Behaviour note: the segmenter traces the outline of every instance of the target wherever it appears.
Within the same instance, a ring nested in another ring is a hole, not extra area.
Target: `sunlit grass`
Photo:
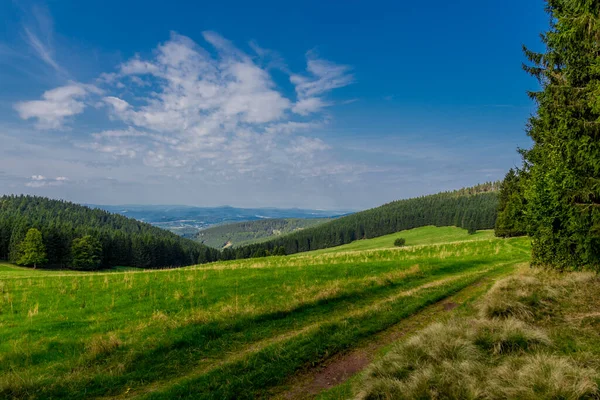
[[[251,397],[283,382],[297,371],[352,346],[356,341],[388,327],[429,304],[445,297],[489,274],[510,271],[513,265],[528,260],[528,244],[526,239],[503,240],[483,237],[476,241],[449,243],[444,232],[435,240],[435,228],[425,228],[420,240],[440,243],[405,247],[344,252],[299,254],[292,256],[230,261],[179,269],[150,271],[122,270],[88,273],[34,270],[0,264],[0,396],[41,398],[54,397],[80,398],[135,395],[160,397],[221,398]]]
[[[355,241],[351,243],[333,248],[320,250],[313,252],[314,254],[350,251],[357,251],[377,249],[394,248],[394,240],[398,238],[405,238],[407,246],[413,246],[455,242],[461,241],[494,239],[494,235],[492,230],[488,230],[478,231],[474,234],[468,234],[466,229],[455,227],[440,227],[428,226],[399,232],[372,239]]]

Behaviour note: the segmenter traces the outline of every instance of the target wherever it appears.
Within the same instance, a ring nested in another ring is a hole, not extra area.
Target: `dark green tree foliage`
[[[565,269],[590,268],[600,270],[600,0],[547,0],[547,10],[550,15],[550,30],[541,36],[547,50],[543,53],[537,53],[524,49],[532,65],[524,67],[528,72],[539,80],[542,90],[530,94],[537,104],[537,112],[529,121],[528,133],[535,143],[531,149],[523,152],[526,167],[529,177],[525,189],[526,208],[529,230],[533,244],[533,263]]]
[[[406,239],[402,238],[396,238],[394,242],[394,246],[398,247],[402,247],[405,246],[406,242]]]
[[[234,249],[236,258],[246,258],[261,254],[260,250],[267,250],[272,253],[275,248],[282,247],[289,254],[338,246],[355,240],[373,238],[400,231],[429,225],[442,226],[453,226],[478,229],[494,229],[498,205],[497,190],[500,183],[489,183],[457,191],[397,201],[372,209],[349,215],[315,227],[309,228],[264,242]]]
[[[49,266],[69,267],[71,262],[71,247],[74,240],[89,235],[98,240],[101,245],[100,267],[121,266],[156,268],[197,264],[201,250],[206,256],[207,262],[219,259],[219,250],[209,248],[192,240],[184,239],[172,233],[135,220],[101,210],[78,205],[72,203],[33,196],[2,196],[0,200],[0,258],[17,262],[19,255],[19,245],[24,239],[28,229],[35,228],[41,231]]]
[[[41,232],[34,228],[28,230],[23,242],[19,246],[19,256],[17,260],[17,264],[27,266],[37,267],[39,265],[44,265],[48,260],[46,256],[46,248],[43,242]]]
[[[499,200],[498,216],[496,221],[495,230],[495,235],[499,237],[513,237],[526,235],[526,223],[524,210],[526,203],[524,197],[524,183],[526,180],[524,177],[524,172],[510,169],[501,184],[498,196]]]
[[[286,254],[285,247],[281,246],[279,246],[278,248],[277,246],[276,253],[275,251],[274,255],[281,256],[285,256]]]
[[[475,221],[472,219],[470,219],[467,225],[467,228],[468,234],[475,234],[477,231],[477,227]]]
[[[82,270],[94,270],[99,268],[101,264],[102,248],[101,244],[98,239],[90,235],[86,235],[81,238],[74,238],[71,249],[71,256],[72,258],[70,266],[75,269]]]

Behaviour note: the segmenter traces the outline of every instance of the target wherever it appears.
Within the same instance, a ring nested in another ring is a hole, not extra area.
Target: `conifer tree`
[[[34,228],[28,229],[28,231],[23,241],[19,247],[19,257],[16,264],[27,266],[34,266],[34,268],[47,262],[46,251],[42,238],[41,232]]]
[[[526,234],[526,225],[524,209],[525,208],[524,189],[524,182],[525,178],[524,173],[510,169],[501,185],[498,197],[499,201],[498,210],[498,214],[495,226],[495,235],[499,237],[509,237],[522,236]]]
[[[82,270],[93,270],[99,268],[101,264],[102,247],[98,239],[90,235],[86,235],[81,238],[74,239],[72,244],[71,253],[72,257],[71,268]]]
[[[525,191],[529,229],[533,244],[533,263],[563,269],[600,268],[600,0],[547,0],[547,10],[550,16],[550,29],[541,36],[546,49],[543,54],[524,49],[531,65],[523,67],[540,82],[541,90],[529,94],[537,104],[537,113],[529,120],[528,133],[535,145],[529,150],[522,152],[529,177]]]

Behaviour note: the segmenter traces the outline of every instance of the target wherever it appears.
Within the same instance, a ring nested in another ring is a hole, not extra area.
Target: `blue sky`
[[[536,82],[522,71],[522,43],[540,51],[539,34],[548,27],[542,0],[464,1],[316,1],[292,2],[270,1],[171,2],[135,1],[12,1],[0,3],[0,193],[29,193],[87,203],[219,205],[362,209],[390,201],[501,179],[508,169],[521,163],[515,148],[529,146],[524,124],[534,109],[525,92],[536,88]]]

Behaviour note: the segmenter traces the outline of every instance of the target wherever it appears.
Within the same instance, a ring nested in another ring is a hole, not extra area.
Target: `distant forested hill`
[[[289,218],[285,219],[266,219],[229,224],[222,225],[201,230],[196,236],[196,240],[208,246],[220,249],[226,247],[237,247],[266,240],[271,237],[283,235],[307,228],[322,224],[332,220],[328,218],[305,219],[297,218]]]
[[[99,208],[114,213],[139,220],[170,231],[184,237],[194,238],[200,230],[223,224],[228,224],[265,219],[288,219],[292,218],[305,219],[337,217],[348,214],[348,211],[340,210],[325,210],[270,208],[237,208],[228,206],[214,207],[202,207],[169,205],[96,205],[86,204],[91,208]]]
[[[455,191],[392,202],[382,206],[343,217],[324,224],[257,244],[253,244],[235,249],[235,258],[262,256],[267,252],[271,253],[283,247],[286,254],[301,252],[332,247],[348,243],[360,239],[376,237],[404,230],[428,225],[443,226],[456,226],[471,230],[493,229],[496,220],[498,204],[497,192],[500,182],[493,182]]]
[[[31,227],[40,230],[47,253],[48,265],[61,266],[69,266],[71,258],[70,251],[73,241],[88,234],[99,240],[101,246],[100,267],[106,267],[122,265],[149,268],[190,265],[197,263],[200,253],[205,258],[218,258],[218,251],[148,224],[98,209],[93,209],[68,202],[32,196],[2,196],[0,200],[0,259],[16,261],[20,245]]]

